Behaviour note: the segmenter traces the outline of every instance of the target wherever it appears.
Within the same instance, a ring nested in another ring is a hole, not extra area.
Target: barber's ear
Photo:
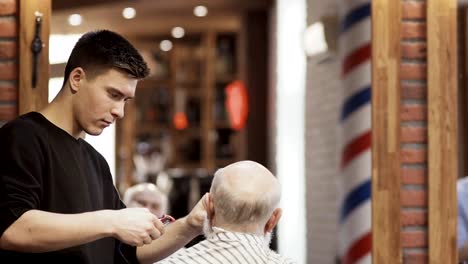
[[[85,77],[85,73],[83,69],[80,67],[78,67],[74,69],[70,72],[69,79],[70,88],[73,94],[79,90],[81,84]]]
[[[280,208],[276,208],[268,220],[265,226],[264,233],[272,232],[272,231],[277,224],[282,214],[282,209]]]
[[[207,213],[207,217],[211,224],[213,224],[215,214],[214,205],[212,197],[210,193],[208,193],[207,198],[207,209],[206,207]]]

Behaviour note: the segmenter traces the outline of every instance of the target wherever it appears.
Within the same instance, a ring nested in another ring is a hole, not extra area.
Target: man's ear
[[[214,223],[215,210],[214,209],[214,204],[212,196],[209,192],[207,198],[208,201],[206,211],[207,209],[207,217],[211,225],[215,224]]]
[[[264,233],[265,231],[265,233],[272,232],[272,231],[278,222],[281,217],[282,213],[282,209],[280,208],[276,208],[273,212],[272,214],[265,225]]]
[[[70,85],[70,90],[71,88],[72,93],[76,93],[79,89],[81,84],[85,78],[85,74],[84,70],[80,67],[76,67],[78,68],[74,68],[70,73],[68,81]]]

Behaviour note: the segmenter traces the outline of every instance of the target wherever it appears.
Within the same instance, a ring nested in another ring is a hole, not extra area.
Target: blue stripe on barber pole
[[[369,127],[371,127],[371,119],[363,119],[361,116],[371,115],[371,104],[366,104],[354,112],[341,123],[341,128],[347,132],[343,134],[338,145],[339,149],[344,149],[353,141],[361,135],[369,131]],[[363,174],[368,176],[370,169],[368,166],[363,166],[366,162],[359,161],[357,165],[362,168],[366,168],[367,169],[358,174],[362,175]],[[349,169],[349,165],[340,173],[346,173]],[[354,171],[351,178],[355,178],[357,176]],[[352,161],[355,162],[356,158]]]
[[[370,3],[367,3],[363,5],[356,8],[349,13],[344,19],[341,25],[341,32],[345,32],[346,31],[354,25],[359,22],[369,17],[371,12],[371,7]]]
[[[368,200],[371,196],[371,183],[370,179],[369,179],[351,191],[345,199],[341,210],[340,218],[340,222],[343,222],[344,220],[354,209],[362,204]]]
[[[337,248],[339,256],[344,256],[349,250],[351,246],[354,242],[359,240],[362,236],[370,231],[369,226],[371,226],[371,218],[367,216],[371,215],[371,202],[372,201],[368,200],[351,212],[344,222],[341,223],[338,228],[338,240],[337,242],[338,248]]]
[[[360,90],[364,87],[370,86],[371,74],[371,64],[369,60],[357,66],[353,69],[352,74],[345,75],[343,81],[346,85],[343,89],[343,96],[346,97],[350,96]]]
[[[371,90],[370,86],[368,86],[350,97],[346,100],[342,109],[341,120],[345,120],[348,116],[363,106],[371,101]]]
[[[369,67],[371,56],[371,32],[370,25],[371,5],[370,1],[360,0],[347,0],[340,3],[344,11],[341,15],[341,31],[340,40],[343,86],[343,98],[340,122],[344,141],[341,145],[341,190],[345,191],[342,202],[339,217],[340,229],[339,248],[339,256],[343,264],[371,263],[371,214],[370,210],[371,194],[371,157],[370,153],[371,145],[370,139],[371,132],[370,111],[363,111],[369,108],[371,101],[371,76]],[[349,132],[353,131],[352,136]]]
[[[339,48],[340,54],[349,54],[353,51],[358,49],[361,46],[366,43],[371,43],[371,37],[369,32],[371,27],[371,22],[368,18],[364,20],[360,21],[346,31],[339,35],[340,39]],[[362,38],[356,39],[355,36],[357,35],[367,36],[366,40]],[[369,70],[369,75],[371,72]]]
[[[342,178],[343,184],[340,189],[341,193],[345,194],[350,193],[358,186],[367,180],[369,180],[369,171],[371,171],[371,164],[367,161],[371,159],[371,152],[368,148],[362,155],[360,155],[349,164],[342,172]]]

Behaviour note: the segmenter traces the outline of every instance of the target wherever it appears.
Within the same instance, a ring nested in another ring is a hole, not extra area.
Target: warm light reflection
[[[136,14],[136,10],[135,9],[131,7],[126,7],[128,8],[124,8],[122,12],[122,16],[126,19],[131,19],[135,18]]]
[[[72,26],[78,26],[82,24],[82,16],[78,14],[73,14],[68,17],[68,23]]]
[[[180,27],[174,27],[171,32],[172,36],[175,38],[181,38],[185,35],[185,31],[184,28]]]
[[[195,16],[200,17],[205,17],[207,15],[208,11],[207,7],[206,7],[202,5],[198,5],[200,6],[196,6],[193,11]]]
[[[172,42],[169,40],[162,40],[160,44],[160,48],[161,50],[166,52],[171,50],[173,46]]]

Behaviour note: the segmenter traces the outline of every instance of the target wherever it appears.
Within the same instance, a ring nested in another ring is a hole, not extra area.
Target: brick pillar
[[[0,126],[7,121],[12,119],[17,115],[18,73],[18,32],[17,28],[18,22],[18,5],[17,0],[0,0]]]
[[[403,263],[427,263],[427,248],[428,244],[427,221],[427,114],[427,76],[426,30],[426,1],[406,1],[401,1],[402,5],[401,40],[401,140],[401,163],[402,168],[401,183],[401,241],[403,256]]]

